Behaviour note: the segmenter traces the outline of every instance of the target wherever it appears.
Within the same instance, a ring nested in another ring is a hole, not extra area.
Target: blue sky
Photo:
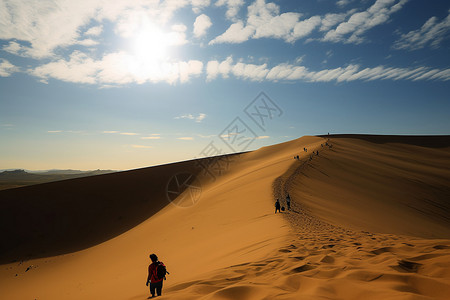
[[[221,153],[254,149],[308,135],[332,133],[421,134],[450,134],[450,4],[446,1],[394,0],[357,1],[353,0],[258,1],[226,0],[116,1],[95,0],[87,1],[0,1],[0,169],[14,168],[37,169],[65,168],[82,169],[128,169],[194,158],[204,155],[209,145]]]

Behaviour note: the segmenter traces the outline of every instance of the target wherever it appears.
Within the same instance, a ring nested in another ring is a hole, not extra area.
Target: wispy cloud
[[[64,131],[60,130],[50,130],[46,132],[50,133],[61,133]]]
[[[144,136],[146,137],[141,137],[141,139],[146,140],[154,140],[161,139],[161,137],[159,136]]]
[[[335,3],[339,6],[342,7],[347,5],[353,1],[355,0],[339,0]]]
[[[220,75],[224,78],[228,78],[230,73],[239,78],[248,79],[255,81],[259,81],[264,80],[268,73],[267,64],[258,65],[252,64],[248,64],[240,62],[233,64],[233,60],[231,56],[228,56],[225,60],[221,62],[215,60],[207,62],[207,69],[206,67],[207,75],[207,81],[215,79]]]
[[[132,148],[143,149],[148,149],[153,148],[152,146],[142,145],[138,145],[134,144],[136,145],[131,145]]]
[[[270,138],[270,136],[258,136],[254,139],[265,139]]]
[[[176,11],[184,7],[191,5],[193,9],[200,9],[209,5],[209,0],[175,1],[149,1],[144,3],[140,1],[116,0],[113,4],[107,3],[102,0],[83,1],[83,5],[75,1],[54,1],[48,0],[34,1],[32,5],[27,0],[19,0],[9,1],[0,1],[0,19],[2,23],[0,34],[0,39],[8,40],[15,39],[20,42],[19,49],[21,55],[36,58],[55,57],[58,48],[66,48],[79,43],[83,36],[98,36],[102,30],[101,25],[88,28],[84,34],[79,30],[92,21],[108,21],[115,24],[114,30],[118,34],[124,33],[123,28],[136,28],[135,24],[144,18],[149,18],[154,22],[161,24],[167,23]]]
[[[445,81],[450,80],[450,69],[433,69],[425,67],[408,68],[404,68],[380,66],[363,68],[357,64],[350,64],[344,67],[314,71],[302,65],[284,64],[280,64],[268,69],[267,64],[257,65],[247,64],[240,62],[233,64],[233,58],[229,57],[221,62],[214,61],[208,64],[207,71],[207,80],[212,80],[220,76],[227,78],[232,75],[238,78],[243,78],[258,81],[264,80],[269,81],[292,81],[297,80],[309,82],[345,82],[359,80],[369,81],[374,80],[438,80]]]
[[[111,134],[118,133],[120,132],[118,131],[103,131],[103,133]]]
[[[174,119],[184,119],[195,120],[195,122],[199,123],[203,121],[206,117],[207,115],[203,113],[199,113],[198,116],[196,116],[192,114],[187,114],[175,117]]]
[[[0,77],[8,77],[10,76],[14,73],[19,71],[19,68],[14,65],[7,60],[2,58],[0,58]]]
[[[420,29],[411,31],[405,34],[401,35],[400,39],[395,42],[393,48],[396,49],[400,49],[415,50],[423,48],[429,44],[432,48],[437,48],[441,43],[445,39],[449,38],[448,32],[450,31],[450,9],[446,18],[439,22],[437,17],[432,17],[424,23],[424,24]]]
[[[373,5],[366,10],[361,12],[357,12],[351,15],[347,21],[341,23],[334,29],[327,32],[323,39],[325,41],[355,43],[359,43],[363,41],[363,37],[362,36],[365,32],[374,27],[385,23],[389,21],[391,15],[401,9],[406,4],[408,0],[377,0]]]
[[[240,9],[244,4],[244,0],[219,0],[214,4],[219,7],[222,6],[227,6],[226,17],[230,19],[234,19],[238,13]]]
[[[113,130],[109,131],[104,131],[101,133],[110,134],[116,134],[128,136],[135,136],[140,135],[140,133],[130,132],[124,132]]]
[[[197,135],[201,138],[212,138],[218,136],[214,134],[210,135],[205,135],[199,134]]]
[[[95,26],[88,29],[84,34],[84,35],[89,36],[98,36],[102,33],[103,29],[103,26],[101,25],[99,26]]]
[[[192,5],[192,11],[197,14],[201,12],[204,9],[210,5],[211,1],[209,0],[193,0],[191,1]],[[181,2],[180,0],[179,2]]]
[[[192,137],[180,137],[176,139],[183,140],[194,140],[194,138]]]

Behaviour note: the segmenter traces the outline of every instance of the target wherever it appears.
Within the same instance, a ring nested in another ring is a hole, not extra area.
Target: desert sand
[[[420,137],[341,135],[337,136],[306,137],[242,154],[221,158],[223,169],[208,168],[215,177],[199,168],[198,160],[0,191],[0,299],[146,299],[150,294],[145,284],[149,253],[156,253],[167,266],[170,273],[164,283],[163,299],[450,299],[450,137]],[[196,194],[189,188],[170,203],[166,193],[170,179],[183,172],[195,175]],[[279,197],[283,204],[286,193],[291,193],[292,210],[274,214],[274,199]]]

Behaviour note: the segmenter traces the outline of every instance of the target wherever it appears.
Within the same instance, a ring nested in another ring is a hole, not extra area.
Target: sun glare
[[[145,26],[141,26],[134,34],[131,41],[131,52],[128,60],[126,63],[128,70],[137,78],[139,82],[144,82],[148,80],[153,80],[157,81],[161,78],[165,78],[174,72],[174,66],[170,62],[170,53],[171,49],[176,43],[173,37],[173,34],[166,32],[154,24],[145,23]]]
[[[168,58],[169,44],[169,40],[166,34],[160,29],[154,26],[148,26],[148,27],[141,29],[136,35],[134,39],[133,51],[136,58],[140,63],[156,63],[164,61]]]

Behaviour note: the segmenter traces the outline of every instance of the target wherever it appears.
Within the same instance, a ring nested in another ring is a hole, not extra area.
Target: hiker
[[[290,196],[288,193],[286,197],[287,209],[290,210],[290,206],[291,202]]]
[[[319,151],[317,149],[316,155],[318,156],[319,155]]]
[[[275,214],[277,211],[281,213],[281,206],[278,198],[275,204]]]
[[[150,283],[150,292],[153,298],[154,296],[155,298],[155,289],[158,296],[161,296],[162,292],[163,280],[167,279],[165,277],[166,273],[169,274],[166,269],[165,265],[161,262],[159,261],[157,256],[154,254],[152,254],[149,256],[152,261],[148,268],[148,275],[146,283],[147,287]]]

